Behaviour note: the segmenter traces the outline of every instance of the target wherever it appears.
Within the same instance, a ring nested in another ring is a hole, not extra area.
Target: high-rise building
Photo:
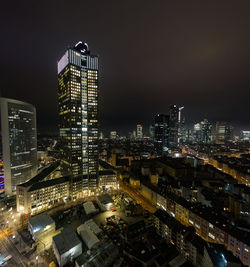
[[[61,157],[64,173],[71,174],[73,178],[82,174],[82,191],[83,195],[94,194],[98,188],[98,125],[98,60],[98,56],[91,55],[87,44],[79,41],[73,48],[68,48],[58,63],[58,82],[59,112],[59,121],[61,145]],[[73,198],[78,197],[73,195]]]
[[[4,169],[5,195],[13,195],[16,191],[16,186],[32,178],[37,172],[37,140],[36,117],[36,112],[35,107],[30,104],[16,100],[4,98],[0,98],[1,112],[1,136],[2,150]]]
[[[216,144],[224,144],[229,142],[231,138],[232,128],[227,122],[216,122],[215,136],[215,140]]]
[[[250,141],[250,131],[248,130],[242,130],[240,134],[241,141]]]
[[[201,127],[201,142],[205,144],[210,144],[211,142],[212,128],[212,124],[207,121],[209,120],[205,119],[203,119],[205,120],[200,123]]]
[[[180,111],[177,105],[172,105],[170,106],[169,117],[169,144],[170,148],[174,148],[177,147],[179,138],[179,123]]]
[[[111,131],[110,134],[110,139],[115,140],[117,139],[117,132],[115,131]]]
[[[182,118],[181,113],[182,109],[184,109],[184,107],[179,107],[178,110],[179,108],[178,117],[178,145],[182,140],[183,142],[184,137],[184,133],[185,129],[184,128],[185,120],[186,119]]]
[[[152,140],[154,139],[154,125],[150,125],[149,128],[149,135]]]
[[[158,153],[163,154],[167,152],[168,148],[169,121],[169,116],[167,115],[161,114],[157,114],[154,119],[154,141],[155,147]]]
[[[100,132],[100,137],[99,135],[100,140],[103,140],[104,139],[104,135],[103,132]]]
[[[143,128],[142,124],[137,124],[136,133],[136,138],[140,140],[143,139]]]
[[[195,143],[200,143],[201,141],[201,123],[198,123],[194,124],[193,134],[193,138]]]

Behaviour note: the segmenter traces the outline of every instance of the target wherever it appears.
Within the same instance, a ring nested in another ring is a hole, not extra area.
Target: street
[[[8,262],[7,266],[28,266],[28,262],[26,258],[22,255],[19,252],[15,246],[4,231],[2,229],[0,232],[0,260],[3,260],[6,256],[11,255],[12,257],[12,259]]]
[[[141,195],[140,192],[139,192],[127,185],[121,181],[120,182],[120,189],[125,192],[129,194],[131,197],[131,198],[135,199],[138,204],[139,204],[145,209],[153,213],[157,210],[155,206],[152,205],[152,203]]]

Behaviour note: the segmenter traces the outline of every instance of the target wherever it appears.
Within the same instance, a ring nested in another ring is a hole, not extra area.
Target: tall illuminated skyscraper
[[[220,121],[216,122],[215,135],[215,143],[218,144],[223,144],[228,143],[231,137],[232,127],[226,122],[218,122]]]
[[[157,114],[154,119],[154,141],[155,147],[157,151],[159,154],[163,154],[167,153],[168,148],[169,128],[169,116],[167,115],[161,114]]]
[[[35,107],[30,104],[16,100],[4,98],[0,98],[1,112],[1,135],[2,151],[4,167],[5,195],[14,195],[16,190],[16,185],[23,183],[37,174],[37,141],[36,118],[36,112]]]
[[[201,127],[201,142],[205,144],[209,144],[211,143],[212,133],[212,125],[207,119],[203,119],[205,120],[200,123]]]
[[[170,148],[174,148],[177,147],[178,143],[179,131],[179,107],[176,106],[178,105],[172,105],[170,106],[169,115],[169,144]]]
[[[142,140],[143,138],[143,128],[142,124],[137,124],[136,133],[136,137],[138,140]]]
[[[94,194],[98,188],[98,99],[98,57],[90,54],[87,43],[79,42],[72,48],[68,48],[58,63],[58,81],[59,87],[58,91],[59,103],[59,122],[61,145],[61,157],[64,173],[71,174],[72,178],[82,176],[82,191],[83,195]]]

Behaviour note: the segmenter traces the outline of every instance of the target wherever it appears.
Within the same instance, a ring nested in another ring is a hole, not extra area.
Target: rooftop
[[[211,259],[215,267],[226,267],[231,263],[238,263],[241,267],[241,261],[230,252],[231,251],[226,250],[224,246],[219,244],[212,243],[208,243],[206,247],[206,248]]]
[[[99,171],[99,176],[110,175],[116,175],[116,173],[114,171],[110,170],[101,170],[103,171]]]
[[[115,168],[111,165],[105,161],[101,160],[99,160],[99,165],[102,169],[107,170],[115,170]]]
[[[29,189],[28,191],[30,192],[33,191],[52,186],[64,183],[69,181],[69,177],[67,175],[66,177],[62,177],[55,179],[48,180],[33,184]]]
[[[102,194],[104,195],[97,196],[97,198],[101,203],[105,205],[106,204],[113,203],[114,202],[112,198],[111,198],[109,194]]]
[[[60,255],[61,255],[78,245],[82,243],[81,242],[74,231],[71,227],[66,227],[68,228],[64,228],[61,233],[53,237],[53,241]]]
[[[178,196],[172,192],[166,190],[165,192],[162,191],[148,182],[143,182],[143,184],[150,188],[154,191],[163,196],[184,207],[193,213],[197,215],[206,220],[223,231],[227,232],[229,234],[237,239],[241,241],[245,244],[250,245],[250,232],[240,230],[233,226],[228,218],[224,216],[213,208],[210,208],[203,205],[199,203],[193,203],[189,202],[183,198]]]
[[[22,184],[21,184],[18,186],[28,187],[34,184],[42,181],[50,174],[60,165],[60,161],[56,161],[58,162],[53,163],[47,167],[42,170],[42,171],[32,178],[26,182]]]
[[[37,231],[46,227],[46,226],[54,223],[54,220],[46,213],[42,213],[40,214],[30,218],[29,222],[33,229],[33,232],[36,228],[37,230]]]

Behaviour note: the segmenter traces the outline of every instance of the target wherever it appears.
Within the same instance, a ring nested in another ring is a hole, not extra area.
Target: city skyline
[[[53,14],[58,13],[56,4],[30,4],[16,6],[18,13],[5,3],[4,12],[2,17],[5,40],[1,45],[4,52],[2,59],[2,78],[1,93],[3,97],[13,98],[33,104],[37,109],[38,130],[58,131],[57,98],[56,62],[63,52],[63,48],[84,38],[91,47],[94,53],[101,55],[100,90],[100,129],[106,133],[114,129],[124,133],[125,129],[133,129],[139,122],[148,127],[157,113],[167,113],[170,104],[185,105],[184,114],[188,122],[198,122],[206,116],[210,122],[227,121],[236,127],[249,128],[249,109],[248,104],[250,80],[248,71],[250,54],[248,49],[250,40],[246,31],[250,21],[247,11],[250,4],[244,0],[239,7],[236,1],[211,1],[205,5],[197,2],[177,4],[178,3],[162,3],[152,6],[150,1],[137,2],[132,5],[111,2],[107,4],[94,2],[84,4],[86,12],[84,17],[80,16],[81,8],[60,2],[60,14],[55,21]],[[96,13],[94,23],[92,15],[94,9]],[[170,14],[178,9],[175,16]],[[46,22],[41,18],[46,17]]]
[[[0,265],[49,267],[84,266],[150,266],[235,267],[250,266],[250,128],[248,100],[250,96],[250,48],[250,30],[249,1],[228,0],[203,2],[195,0],[187,1],[154,1],[150,0],[106,1],[32,1],[28,0],[24,3],[3,3],[3,13],[0,17],[3,40],[1,44],[0,129]]]

